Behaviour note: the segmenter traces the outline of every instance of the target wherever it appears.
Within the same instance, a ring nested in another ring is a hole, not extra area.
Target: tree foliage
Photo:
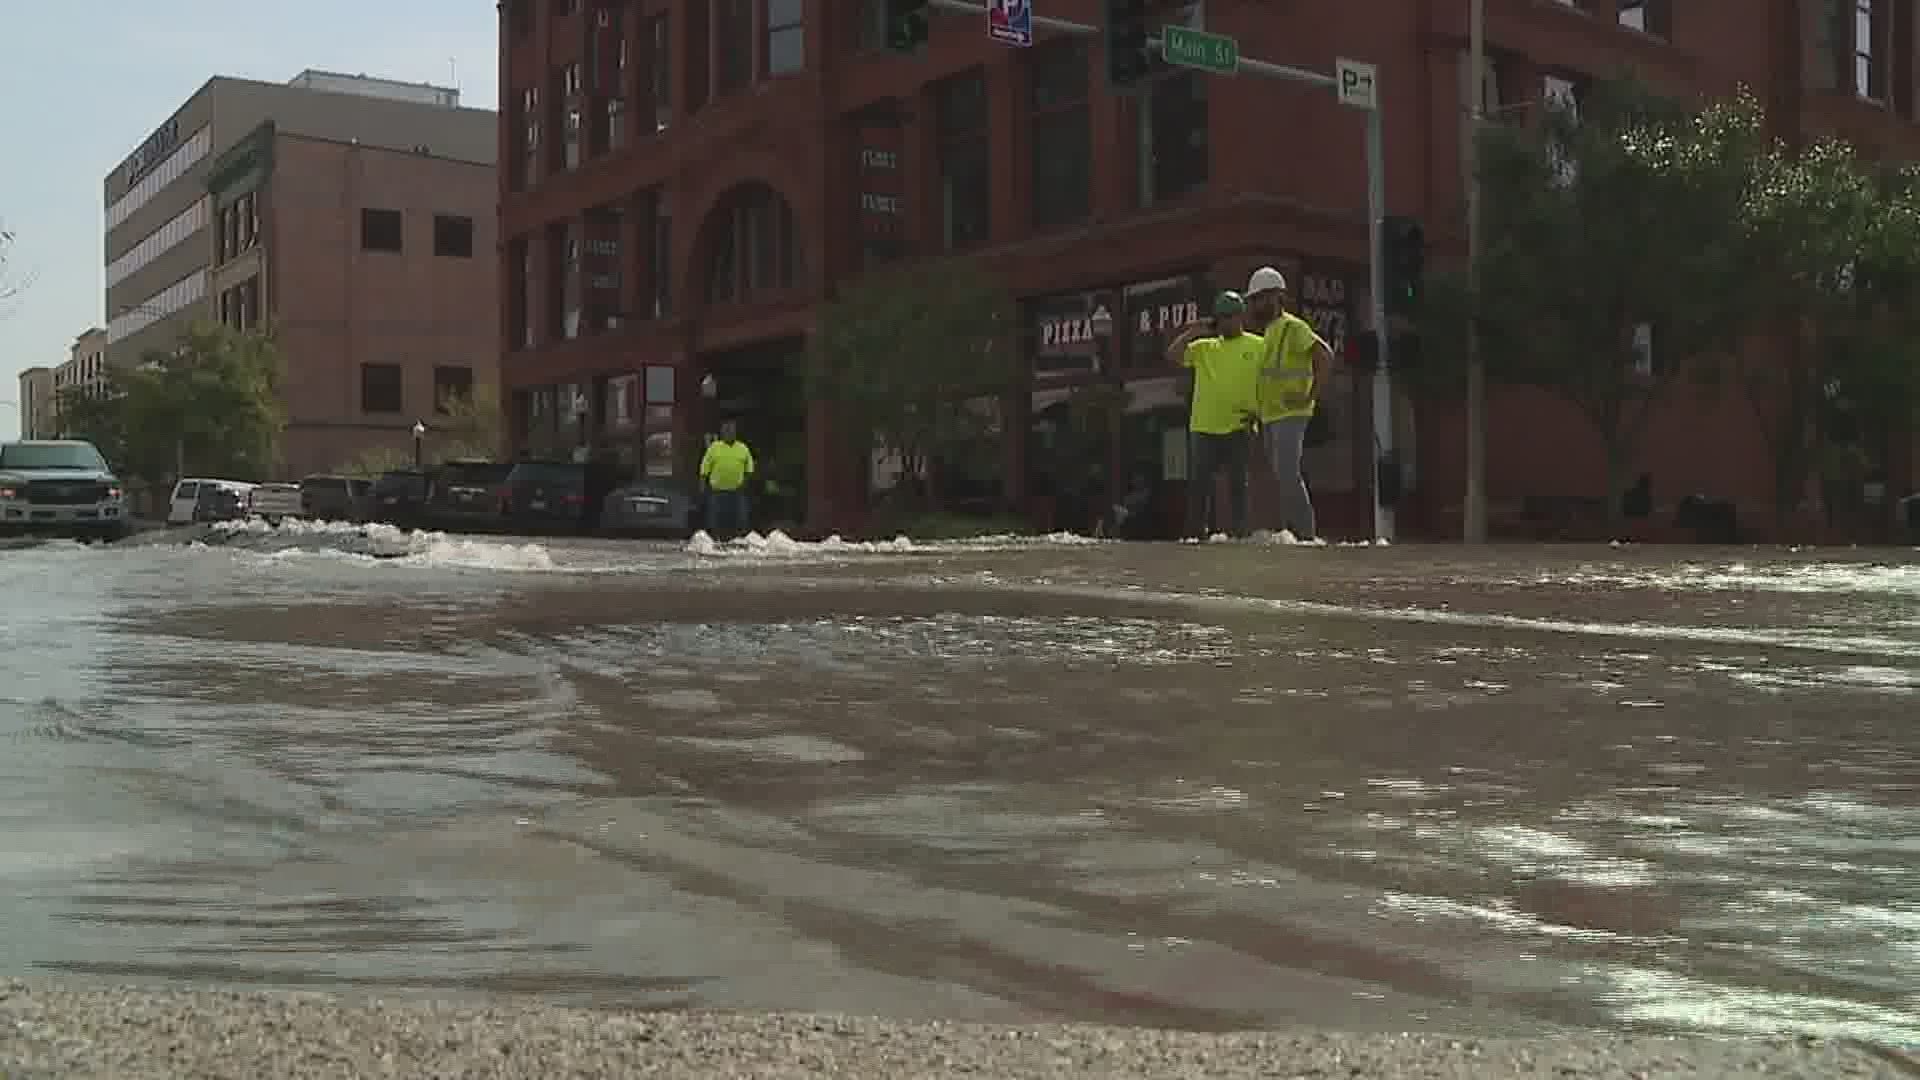
[[[502,452],[505,440],[504,414],[498,388],[490,383],[475,385],[469,393],[451,395],[440,403],[440,411],[428,424],[429,429],[424,449],[432,460],[466,459],[495,460]]]
[[[504,419],[497,390],[492,384],[480,384],[468,393],[452,395],[443,400],[422,441],[422,457],[428,465],[455,459],[495,461],[501,452],[504,440]],[[382,447],[371,448],[336,466],[335,473],[357,477],[376,477],[385,472],[411,469],[415,462],[410,445],[405,449]]]
[[[1536,124],[1490,125],[1479,137],[1483,222],[1479,292],[1471,295],[1461,280],[1435,282],[1423,313],[1423,352],[1456,373],[1467,319],[1477,323],[1490,379],[1541,388],[1571,403],[1597,432],[1607,457],[1609,505],[1616,514],[1632,450],[1642,438],[1657,405],[1686,374],[1692,359],[1730,350],[1740,335],[1746,302],[1737,285],[1749,252],[1735,214],[1754,182],[1751,158],[1765,146],[1762,109],[1747,95],[1696,112],[1624,78],[1596,83],[1579,101],[1546,101]]]
[[[109,370],[105,384],[93,393],[65,391],[58,404],[59,420],[66,434],[91,440],[122,470],[156,484],[185,472],[245,480],[265,479],[275,463],[284,417],[279,398],[279,356],[268,334],[237,331],[215,323],[192,327],[172,350],[151,350],[137,367]]]
[[[813,395],[833,405],[837,421],[848,429],[872,434],[872,444],[899,452],[909,475],[917,475],[926,462],[964,444],[991,424],[991,411],[979,408],[979,398],[997,398],[1011,387],[1017,372],[1017,355],[1008,334],[1014,322],[1010,299],[1000,286],[969,260],[949,260],[871,276],[858,281],[825,309],[811,343],[810,374]]]

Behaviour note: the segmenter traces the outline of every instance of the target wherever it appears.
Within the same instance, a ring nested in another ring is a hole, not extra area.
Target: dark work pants
[[[1205,538],[1213,531],[1217,509],[1215,505],[1215,473],[1226,470],[1229,495],[1229,515],[1228,530],[1232,536],[1245,537],[1248,532],[1249,434],[1243,431],[1231,434],[1190,433],[1186,532],[1189,537]]]
[[[749,515],[748,497],[743,490],[710,490],[707,499],[706,515],[708,533],[716,538],[746,532]]]

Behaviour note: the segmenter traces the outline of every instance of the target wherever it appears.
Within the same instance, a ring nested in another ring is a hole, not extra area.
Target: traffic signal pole
[[[1362,75],[1344,70],[1334,74],[1241,57],[1235,71],[1337,92],[1343,103],[1366,111],[1365,149],[1368,175],[1369,271],[1371,317],[1377,350],[1372,383],[1372,410],[1376,468],[1368,479],[1372,496],[1374,536],[1378,540],[1391,540],[1394,534],[1394,510],[1384,501],[1379,469],[1386,463],[1396,462],[1384,255],[1385,177],[1383,116],[1371,70]],[[1101,28],[1089,24],[1037,14],[1031,16],[1034,27],[1085,36],[1099,36]],[[976,0],[929,0],[928,7],[959,14],[985,15],[988,6]],[[1148,48],[1162,49],[1161,37],[1149,35]],[[1365,79],[1363,87],[1355,79]]]

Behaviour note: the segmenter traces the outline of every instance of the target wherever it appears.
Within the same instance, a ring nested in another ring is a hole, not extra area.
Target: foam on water
[[[754,532],[722,542],[716,540],[704,530],[697,531],[682,549],[688,554],[708,558],[741,557],[793,559],[869,554],[919,554],[947,551],[1014,551],[1053,546],[1075,547],[1107,544],[1112,542],[1067,532],[1058,532],[1036,536],[997,534],[955,540],[915,541],[903,535],[882,541],[848,541],[836,533],[816,542],[800,542],[778,529],[766,534]]]
[[[1607,585],[1706,592],[1769,592],[1802,594],[1847,593],[1920,597],[1920,563],[1858,563],[1836,562],[1755,566],[1739,561],[1716,565],[1693,564],[1657,569],[1588,566],[1569,572],[1541,573],[1528,582],[1543,585]]]

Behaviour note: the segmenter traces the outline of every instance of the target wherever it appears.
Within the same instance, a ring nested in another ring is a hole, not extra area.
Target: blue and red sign
[[[989,37],[995,42],[1018,47],[1031,47],[1034,41],[1032,0],[988,0],[987,7]]]

